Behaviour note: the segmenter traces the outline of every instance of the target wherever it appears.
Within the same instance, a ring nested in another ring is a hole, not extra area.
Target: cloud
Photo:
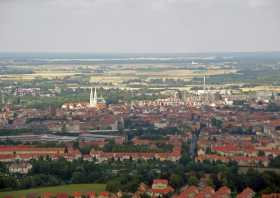
[[[92,6],[96,1],[97,0],[46,0],[45,2],[47,6],[52,6],[59,7],[70,8],[79,9],[88,8]]]
[[[249,6],[253,8],[268,7],[272,6],[277,3],[275,0],[249,0],[248,3]]]
[[[151,2],[151,6],[152,10],[157,11],[162,11],[166,10],[168,5],[167,4],[168,2],[164,0],[152,0]]]
[[[280,30],[279,16],[280,0],[0,0],[0,51],[106,51],[143,52],[148,51],[152,52],[185,51],[220,51],[279,50],[280,42],[279,34]]]

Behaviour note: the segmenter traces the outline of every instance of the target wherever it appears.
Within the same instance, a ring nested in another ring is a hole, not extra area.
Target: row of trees
[[[142,160],[134,161],[130,160],[122,161],[111,161],[100,163],[78,160],[71,162],[61,159],[55,161],[48,159],[41,159],[32,161],[33,169],[27,176],[13,175],[9,174],[4,165],[0,163],[0,189],[20,189],[41,186],[46,186],[75,183],[107,183],[107,190],[114,192],[120,190],[128,192],[135,192],[139,184],[143,182],[150,185],[153,179],[160,178],[168,179],[171,185],[177,190],[186,184],[193,185],[197,185],[202,178],[207,180],[207,184],[217,189],[224,185],[228,186],[235,192],[239,192],[248,186],[258,193],[263,192],[280,192],[280,175],[270,171],[260,172],[250,169],[244,173],[240,172],[236,163],[232,162],[226,165],[220,162],[212,163],[206,161],[202,163],[198,163],[190,159],[188,155],[184,154],[178,163],[170,162],[163,162],[156,160],[150,160],[146,161]],[[187,149],[185,145],[183,149]]]

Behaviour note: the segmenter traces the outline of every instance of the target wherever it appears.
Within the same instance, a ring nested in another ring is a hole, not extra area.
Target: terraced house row
[[[129,159],[135,160],[142,159],[146,160],[151,159],[158,159],[163,161],[165,160],[176,161],[180,159],[181,155],[181,144],[177,144],[179,145],[174,146],[172,152],[149,152],[151,153],[145,152],[109,152],[97,151],[93,149],[90,153],[90,155],[82,155],[80,151],[76,149],[70,147],[66,148],[37,148],[39,147],[21,145],[19,146],[0,146],[0,162],[9,162],[22,161],[27,162],[33,159],[37,159],[41,157],[50,157],[51,159],[56,160],[62,157],[69,161],[72,161],[76,159],[82,158],[85,160],[91,161],[95,159],[99,161],[102,161],[110,159],[118,159],[122,160]]]

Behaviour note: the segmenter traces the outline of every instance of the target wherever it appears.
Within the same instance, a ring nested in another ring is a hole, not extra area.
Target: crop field
[[[123,87],[148,86],[151,80],[160,79],[164,80],[168,79],[190,81],[196,77],[201,78],[205,75],[210,76],[231,74],[237,72],[237,70],[233,69],[216,66],[211,66],[207,67],[203,66],[191,69],[179,67],[175,65],[155,64],[135,64],[95,65],[89,65],[85,66],[77,64],[78,65],[58,65],[55,64],[51,65],[40,65],[36,67],[35,65],[15,66],[5,70],[0,74],[0,80],[5,81],[31,81],[35,79],[45,79],[54,80],[59,79],[59,80],[75,78],[75,80],[80,79],[79,75],[87,76],[89,78],[89,82],[98,84],[102,83],[105,86],[116,86]],[[19,73],[11,73],[14,71]]]
[[[276,93],[280,92],[280,86],[266,86],[262,85],[264,86],[260,86],[250,87],[242,88],[242,91],[246,92],[250,92],[263,91],[278,92]]]
[[[114,75],[121,76],[132,75],[141,76],[145,75],[154,76],[163,76],[161,77],[170,76],[175,76],[182,77],[186,76],[189,77],[200,76],[205,74],[210,75],[220,75],[225,74],[234,73],[237,71],[233,69],[210,69],[203,71],[205,70],[200,70],[180,69],[161,69],[155,70],[157,69],[153,69],[151,70],[121,70],[117,71],[115,70],[111,71],[106,75],[116,76]]]
[[[99,82],[106,83],[119,84],[126,81],[134,79],[142,79],[146,80],[159,78],[157,79],[179,79],[183,80],[188,81],[194,78],[195,77],[202,77],[205,75],[209,76],[218,75],[222,75],[226,74],[235,73],[237,72],[237,70],[231,69],[209,69],[206,71],[200,70],[178,69],[163,69],[155,70],[157,69],[147,70],[134,70],[131,69],[127,70],[113,70],[107,73],[102,74],[100,75],[93,74],[89,82]]]
[[[42,78],[51,79],[58,78],[62,78],[66,76],[72,76],[80,73],[63,72],[59,72],[55,71],[53,72],[43,72],[39,73],[25,74],[8,74],[0,75],[0,80],[5,80],[22,81],[28,81],[32,80],[36,78]]]

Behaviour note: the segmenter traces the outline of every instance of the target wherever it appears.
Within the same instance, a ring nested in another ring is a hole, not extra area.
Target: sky
[[[101,52],[150,53],[206,52],[259,51],[280,51],[280,0],[0,0],[0,52]]]

